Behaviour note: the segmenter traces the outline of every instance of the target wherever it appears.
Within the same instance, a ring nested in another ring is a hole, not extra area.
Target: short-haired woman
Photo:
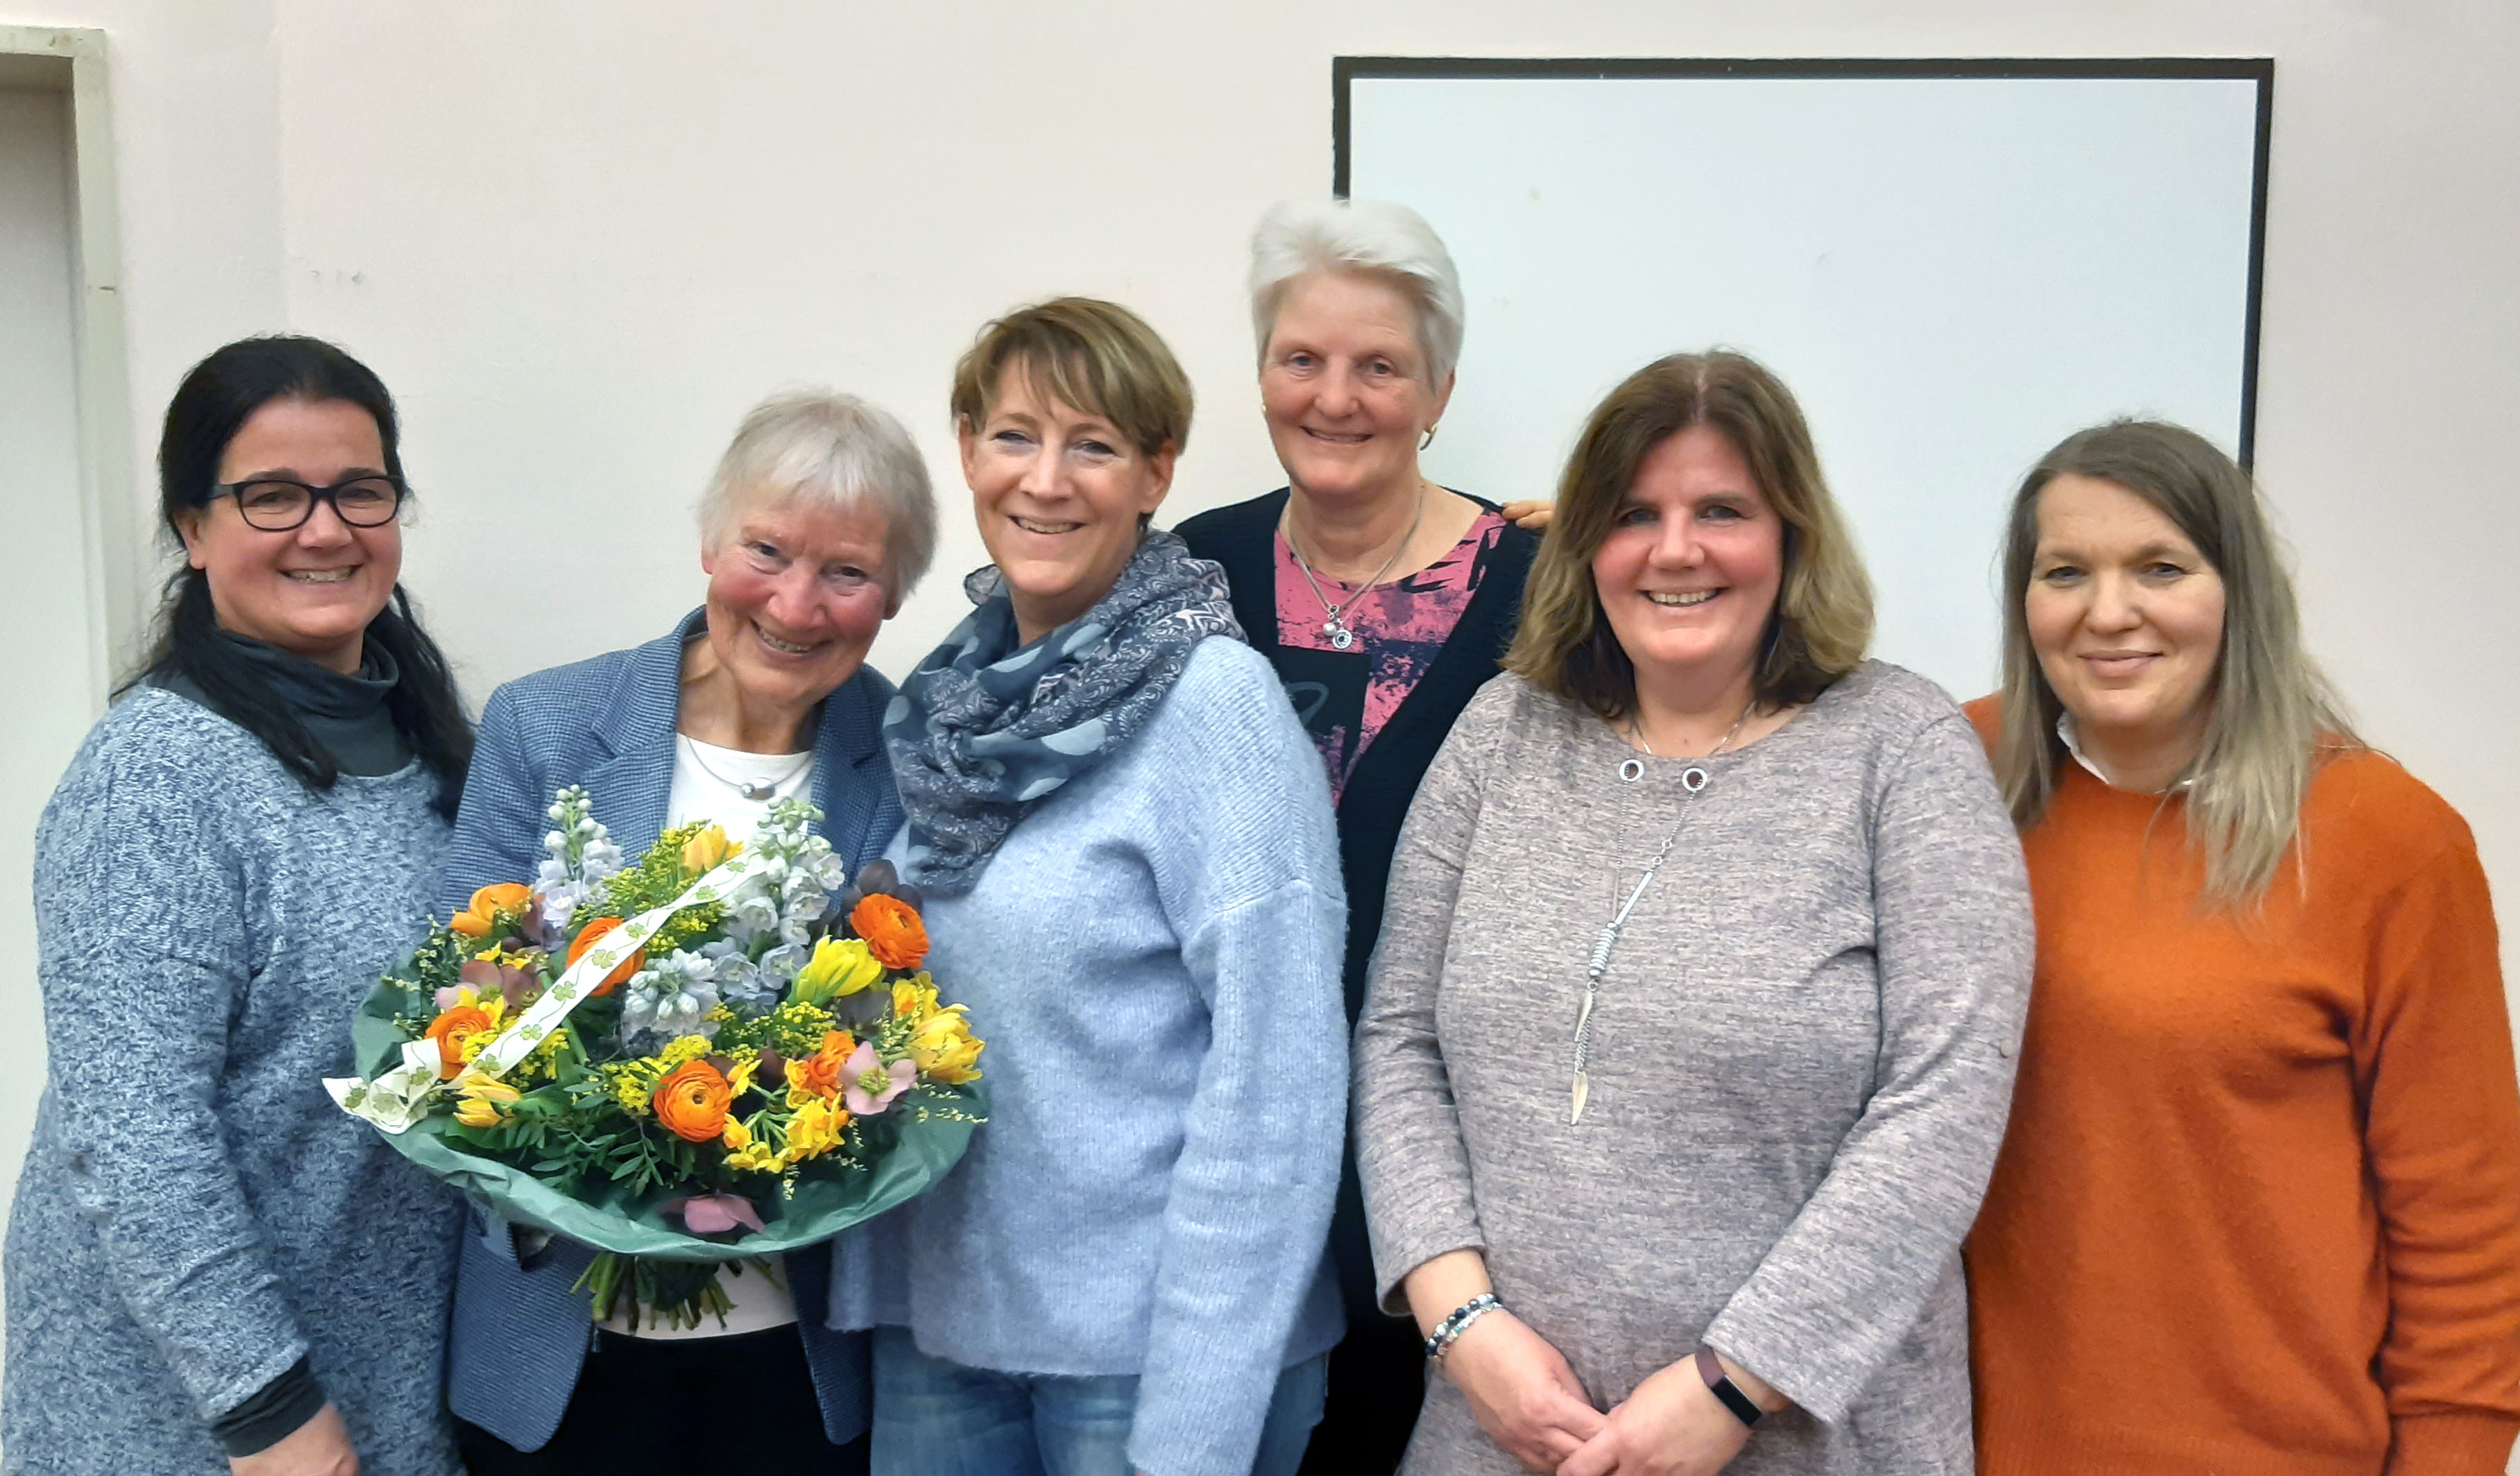
[[[2468,827],[2436,794],[2353,736],[2302,648],[2294,595],[2250,477],[2203,437],[2170,425],[2130,421],[2078,432],[2044,457],[2014,497],[2004,558],[2004,688],[1972,707],[2025,843],[2038,921],[2037,977],[2010,1129],[1968,1251],[1981,1468],[1992,1476],[2184,1476],[2191,1472],[2499,1476],[2520,1428],[2520,1098],[2488,888]]]
[[[981,538],[994,561],[965,582],[976,610],[906,679],[885,727],[909,822],[897,854],[925,894],[933,972],[951,984],[988,1039],[991,1120],[942,1184],[878,1224],[898,1257],[858,1320],[877,1325],[874,1466],[888,1476],[1286,1476],[1321,1410],[1325,1358],[1340,1322],[1324,1250],[1345,1119],[1337,958],[1343,908],[1328,785],[1269,666],[1240,641],[1217,569],[1147,525],[1167,493],[1191,420],[1191,386],[1163,341],[1133,313],[1099,299],[1062,298],[1019,310],[987,326],[957,367],[951,404]]]
[[[1275,667],[1329,776],[1350,910],[1342,974],[1348,1019],[1355,1019],[1380,920],[1393,846],[1421,776],[1472,693],[1495,674],[1509,640],[1538,537],[1508,523],[1493,505],[1432,483],[1418,462],[1449,402],[1463,334],[1463,297],[1452,256],[1424,219],[1405,206],[1371,201],[1298,200],[1272,208],[1253,234],[1249,282],[1262,408],[1287,487],[1185,520],[1179,531],[1193,554],[1224,566],[1247,640]],[[1423,1392],[1424,1357],[1407,1324],[1374,1307],[1372,1265],[1351,1156],[1345,1163],[1331,1244],[1350,1325],[1332,1359],[1328,1403],[1309,1468],[1337,1476],[1392,1469],[1404,1449]]]
[[[878,727],[893,687],[863,661],[879,628],[927,568],[935,544],[935,513],[923,461],[897,419],[852,396],[803,391],[773,396],[747,415],[723,456],[701,503],[699,562],[708,579],[706,601],[657,641],[517,679],[492,694],[438,896],[441,916],[461,908],[476,886],[534,876],[554,791],[581,783],[616,843],[635,857],[668,827],[712,821],[742,842],[780,798],[809,798],[824,814],[816,828],[852,870],[880,855],[901,816]],[[576,1286],[595,1251],[474,1219],[464,1239],[448,1386],[472,1473],[683,1472],[700,1450],[732,1465],[788,1472],[863,1469],[863,1445],[868,1400],[865,1340],[825,1326],[830,1252],[788,1256],[784,1286],[751,1270],[721,1274],[733,1310],[684,1329],[614,1319],[590,1335],[589,1294]],[[630,996],[666,982],[641,977],[622,986]]]
[[[1870,593],[1792,396],[1766,369],[1735,354],[1664,358],[1630,377],[1595,410],[1574,450],[1533,575],[1508,672],[1475,697],[1426,776],[1403,832],[1354,1062],[1359,1159],[1385,1305],[1415,1315],[1439,1367],[1403,1470],[1415,1473],[1625,1472],[1967,1473],[1970,1457],[1965,1311],[1958,1252],[2001,1136],[2030,964],[2030,920],[2018,848],[1968,723],[1938,688],[1865,656]]]
[[[404,486],[392,398],[371,370],[328,342],[271,336],[227,344],[190,370],[168,405],[159,454],[161,518],[184,550],[142,672],[91,731],[47,806],[36,837],[35,913],[50,1070],[7,1233],[7,1373],[0,1417],[8,1469],[47,1474],[444,1476],[456,1457],[437,1398],[455,1201],[327,1097],[320,1082],[351,1068],[346,1019],[418,936],[472,743],[448,669],[398,584]]]

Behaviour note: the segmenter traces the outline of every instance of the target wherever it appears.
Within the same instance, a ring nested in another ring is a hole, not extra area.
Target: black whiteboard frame
[[[2030,59],[1809,59],[1474,58],[1338,56],[1332,59],[1332,193],[1343,200],[1349,194],[1351,84],[1358,79],[1681,79],[1685,78],[1838,79],[2195,79],[2254,82],[2256,111],[2237,462],[2245,469],[2253,464],[2274,64],[2272,58]]]

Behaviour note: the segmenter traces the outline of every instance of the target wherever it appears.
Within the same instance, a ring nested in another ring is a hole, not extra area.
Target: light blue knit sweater
[[[971,1366],[1031,1373],[1142,1375],[1130,1458],[1152,1476],[1244,1476],[1280,1370],[1334,1344],[1342,1319],[1323,1255],[1343,1141],[1345,1033],[1339,982],[1344,906],[1331,810],[1322,767],[1267,662],[1238,641],[1211,638],[1200,645],[1152,719],[1128,747],[1052,796],[1015,827],[968,896],[926,899],[930,966],[944,997],[968,1004],[991,1097],[991,1120],[946,1181],[861,1239],[834,1275],[835,1325],[908,1324],[923,1352]]]
[[[98,723],[55,791],[38,829],[34,885],[50,1070],[6,1241],[7,1357],[0,1434],[8,1473],[226,1476],[208,1426],[304,1358],[348,1425],[364,1476],[440,1476],[456,1467],[438,1394],[458,1202],[328,1098],[319,1080],[350,1069],[349,1017],[376,978],[418,940],[448,827],[431,807],[437,781],[416,764],[389,778],[342,778],[329,793],[309,794],[244,730],[170,692],[141,689]]]

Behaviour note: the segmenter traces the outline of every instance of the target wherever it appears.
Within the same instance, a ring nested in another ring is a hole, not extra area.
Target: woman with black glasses
[[[10,1471],[220,1476],[443,1476],[455,1463],[438,1391],[455,1200],[327,1097],[320,1080],[351,1068],[347,1019],[372,983],[418,936],[473,743],[445,664],[399,587],[402,487],[392,399],[367,367],[321,340],[284,336],[230,343],[190,372],[169,405],[160,451],[161,515],[187,557],[168,586],[153,650],[63,776],[37,829],[34,891],[49,1072],[6,1240],[7,1354],[0,1430]]]

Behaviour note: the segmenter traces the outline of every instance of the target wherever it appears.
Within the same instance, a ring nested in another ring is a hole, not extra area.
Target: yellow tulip
[[[513,1103],[520,1098],[520,1091],[475,1069],[468,1069],[456,1082],[457,1089],[469,1099],[485,1100],[502,1104]]]
[[[895,1017],[922,1021],[938,1010],[937,990],[924,972],[909,980],[897,981],[892,987],[892,1005]]]
[[[730,847],[726,833],[721,826],[712,823],[686,841],[681,852],[681,862],[686,872],[695,876],[707,872],[723,863],[738,848]]]
[[[984,1044],[970,1035],[961,1006],[957,1006],[930,1014],[919,1027],[908,1046],[910,1057],[922,1072],[937,1081],[958,1086],[978,1079],[981,1074],[976,1065]]]
[[[791,1000],[816,1005],[859,993],[878,982],[884,973],[883,965],[874,959],[863,940],[827,938],[818,942],[812,957],[798,973],[790,996]]]

